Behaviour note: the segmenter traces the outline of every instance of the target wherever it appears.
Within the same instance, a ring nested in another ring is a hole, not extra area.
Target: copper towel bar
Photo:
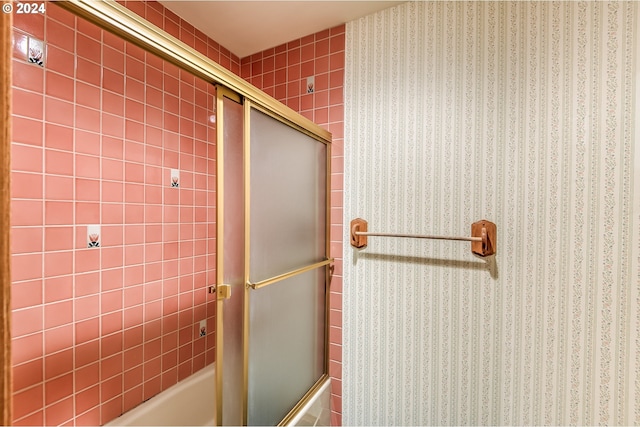
[[[420,235],[396,233],[390,233],[368,232],[368,224],[366,220],[359,218],[352,220],[350,225],[351,245],[357,248],[362,248],[366,246],[368,242],[367,236],[388,237],[396,237],[413,238],[464,241],[470,241],[472,252],[483,257],[495,254],[496,250],[497,229],[495,224],[486,220],[481,220],[471,225],[471,237]]]

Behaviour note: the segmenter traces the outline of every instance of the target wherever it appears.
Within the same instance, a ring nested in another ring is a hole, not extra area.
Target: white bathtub
[[[215,364],[211,364],[189,377],[139,405],[121,416],[109,422],[104,426],[215,426]],[[330,381],[327,380],[324,384],[294,419],[290,422],[289,426],[330,426]]]
[[[211,364],[194,374],[141,404],[117,418],[106,424],[106,426],[215,426],[215,364]]]
[[[288,426],[313,426],[317,427],[324,426],[331,426],[330,395],[330,380],[327,380],[299,412],[297,416],[292,419]]]

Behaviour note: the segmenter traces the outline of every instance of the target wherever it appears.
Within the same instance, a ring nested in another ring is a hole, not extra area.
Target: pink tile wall
[[[13,72],[12,217],[14,420],[16,425],[96,425],[104,423],[215,360],[215,300],[207,292],[207,285],[215,282],[215,127],[208,121],[214,106],[215,88],[48,2],[45,15],[15,15]],[[127,2],[127,6],[233,71],[239,72],[239,59],[156,3]],[[47,47],[44,67],[26,62],[25,37],[43,39]],[[87,227],[100,224],[101,248],[87,248]],[[171,168],[180,170],[180,188],[171,187]],[[199,337],[199,321],[207,320],[208,335]]]
[[[142,17],[143,17],[153,24],[161,28],[191,47],[239,76],[240,70],[240,60],[238,56],[232,53],[226,48],[208,37],[202,32],[166,8],[156,1],[126,0],[128,1],[117,1]]]
[[[344,124],[344,105],[343,98],[345,34],[345,26],[341,25],[241,59],[240,72],[243,78],[303,115],[331,132],[333,136],[331,187],[331,256],[336,259],[334,276],[331,283],[330,302],[330,374],[332,378],[331,400],[333,425],[341,425],[342,421],[342,236]],[[307,81],[312,75],[314,82],[314,93],[307,93]]]

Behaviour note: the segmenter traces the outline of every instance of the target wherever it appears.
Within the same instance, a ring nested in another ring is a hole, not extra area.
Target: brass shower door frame
[[[325,268],[325,299],[324,374],[285,417],[280,424],[288,424],[304,405],[328,379],[329,324],[330,238],[330,199],[331,133],[291,109],[179,40],[113,0],[64,0],[55,4],[145,50],[197,76],[221,89],[215,104],[220,107],[221,96],[236,98],[244,105],[244,142],[245,220],[245,270],[243,340],[243,425],[247,424],[248,368],[248,355],[249,315],[248,302],[252,288],[249,282],[248,264],[249,238],[249,197],[250,193],[248,160],[249,138],[249,110],[254,107],[287,125],[327,145],[326,191],[325,260],[321,265],[306,266],[302,268]],[[217,182],[217,284],[222,284],[222,271],[221,266],[224,217],[223,194],[221,182]],[[217,122],[217,143],[218,147],[217,170],[217,180],[224,180],[223,172],[224,156],[222,138],[223,119]],[[302,271],[293,271],[274,278],[271,283],[297,274]],[[217,426],[222,424],[221,407],[217,407],[216,416]],[[217,383],[221,381],[217,373],[223,369],[216,369]],[[216,352],[220,355],[222,349],[217,345]],[[216,307],[222,307],[219,299]],[[217,317],[225,315],[218,311]]]
[[[216,182],[217,210],[217,268],[216,275],[218,284],[222,284],[227,288],[223,291],[219,285],[217,295],[216,331],[217,335],[216,354],[216,365],[224,367],[224,321],[225,314],[223,305],[226,299],[238,290],[233,290],[230,284],[224,283],[225,207],[225,145],[224,141],[225,125],[224,97],[243,106],[243,166],[244,244],[243,288],[242,303],[242,386],[241,425],[248,425],[249,351],[250,319],[250,301],[252,291],[271,285],[307,272],[325,268],[325,285],[324,360],[323,373],[313,385],[281,421],[279,425],[287,425],[300,411],[329,378],[328,372],[329,362],[329,299],[330,265],[334,260],[329,258],[330,244],[330,186],[331,164],[331,143],[321,138],[296,124],[291,122],[224,87],[219,85],[216,92],[217,134],[217,178]],[[326,176],[325,185],[325,260],[307,265],[297,269],[254,283],[250,282],[251,198],[251,164],[250,159],[251,141],[250,136],[251,122],[250,115],[252,108],[278,121],[307,135],[326,146],[325,172]],[[216,425],[223,425],[223,402],[221,398],[216,398]],[[217,390],[223,390],[223,369],[216,369]]]
[[[249,353],[250,300],[252,291],[271,285],[313,270],[324,268],[325,272],[324,342],[324,360],[323,373],[320,377],[290,411],[285,416],[278,425],[286,425],[290,423],[313,396],[329,379],[329,308],[331,269],[334,259],[330,257],[330,232],[331,222],[330,218],[331,208],[330,200],[331,190],[331,141],[323,138],[306,128],[279,115],[274,111],[250,100],[245,98],[244,105],[244,150],[244,215],[245,225],[244,234],[245,238],[244,293],[243,345],[244,357],[243,363],[244,397],[243,425],[247,425]],[[250,151],[251,144],[250,135],[251,124],[250,115],[252,108],[326,145],[325,220],[325,260],[304,266],[297,269],[254,283],[250,281],[250,210],[251,206],[250,201],[251,192],[250,179],[251,172]]]

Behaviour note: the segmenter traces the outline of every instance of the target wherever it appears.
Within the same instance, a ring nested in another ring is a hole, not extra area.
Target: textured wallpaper
[[[370,237],[366,250],[344,249],[343,421],[345,425],[490,424],[640,424],[640,303],[639,236],[638,188],[634,189],[634,122],[636,89],[637,3],[419,2],[404,4],[347,24],[346,42],[345,99],[345,225],[358,216],[369,221],[369,231],[458,235],[469,235],[471,223],[486,217],[498,226],[497,256],[487,261],[473,256],[468,243]]]

